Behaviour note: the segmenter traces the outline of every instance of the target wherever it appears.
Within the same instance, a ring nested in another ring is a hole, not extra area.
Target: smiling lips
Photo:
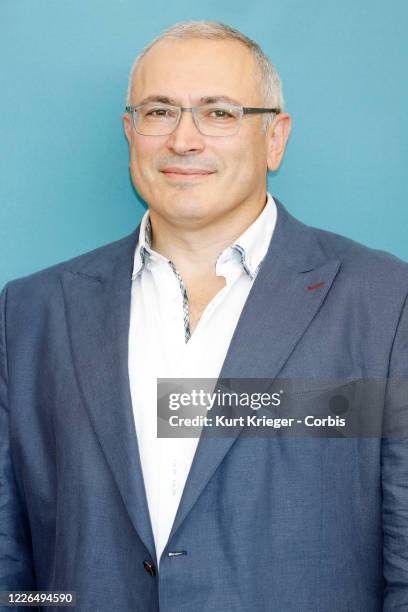
[[[176,167],[170,167],[164,168],[161,172],[169,178],[176,178],[180,180],[186,179],[188,180],[197,177],[207,176],[214,173],[214,171],[207,170],[199,168],[184,168],[174,166]]]

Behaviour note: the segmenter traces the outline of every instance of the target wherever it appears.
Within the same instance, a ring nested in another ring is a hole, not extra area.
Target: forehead
[[[174,98],[187,97],[192,101],[204,96],[217,95],[229,96],[239,101],[245,106],[259,102],[259,89],[256,64],[251,52],[244,44],[234,40],[212,40],[192,39],[190,40],[162,40],[151,48],[141,60],[134,75],[132,90],[132,102],[135,103],[148,96],[159,94]]]

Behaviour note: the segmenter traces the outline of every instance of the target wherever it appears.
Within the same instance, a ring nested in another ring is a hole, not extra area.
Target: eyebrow
[[[236,105],[241,106],[242,104],[238,101],[228,96],[222,95],[212,95],[210,96],[204,96],[199,99],[199,103],[202,104],[221,102],[225,102]],[[159,102],[164,104],[168,104],[176,106],[180,106],[179,105],[176,100],[167,96],[162,95],[158,94],[154,94],[147,97],[140,101],[137,105],[146,103],[151,102]]]

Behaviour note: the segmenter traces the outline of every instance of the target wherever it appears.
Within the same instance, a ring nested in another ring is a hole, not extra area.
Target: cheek
[[[235,148],[235,150],[231,150],[229,157],[225,158],[230,161],[226,164],[231,167],[231,172],[239,182],[247,182],[251,180],[258,180],[260,176],[266,172],[266,155],[264,155],[262,145],[259,141],[245,140],[239,148]]]
[[[153,158],[154,158],[153,151],[150,151],[150,147],[149,149],[144,142],[143,147],[139,142],[134,142],[132,146],[130,159],[132,171],[135,177],[142,177],[149,175],[153,172],[154,165]]]

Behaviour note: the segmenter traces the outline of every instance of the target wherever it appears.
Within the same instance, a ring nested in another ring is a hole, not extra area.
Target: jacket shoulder
[[[313,227],[308,228],[313,232],[320,247],[328,259],[341,259],[343,267],[350,273],[361,274],[368,274],[373,278],[387,276],[394,280],[398,278],[408,280],[408,263],[399,257],[387,251],[370,247],[348,237],[326,230]]]
[[[138,228],[136,228],[133,232],[124,237],[83,253],[79,255],[57,263],[30,274],[13,279],[7,282],[3,289],[7,289],[13,293],[17,294],[21,297],[39,294],[49,294],[54,288],[59,287],[60,277],[61,273],[67,271],[79,272],[93,266],[94,263],[103,261],[108,264],[120,258],[130,247],[136,241]]]
[[[384,250],[372,248],[350,238],[329,231],[316,228],[310,228],[314,233],[321,250],[327,259],[336,259],[340,261],[340,267],[336,282],[337,288],[335,295],[337,300],[340,294],[344,304],[351,309],[363,306],[367,316],[378,322],[381,317],[396,325],[402,310],[408,299],[408,263],[396,256]]]

